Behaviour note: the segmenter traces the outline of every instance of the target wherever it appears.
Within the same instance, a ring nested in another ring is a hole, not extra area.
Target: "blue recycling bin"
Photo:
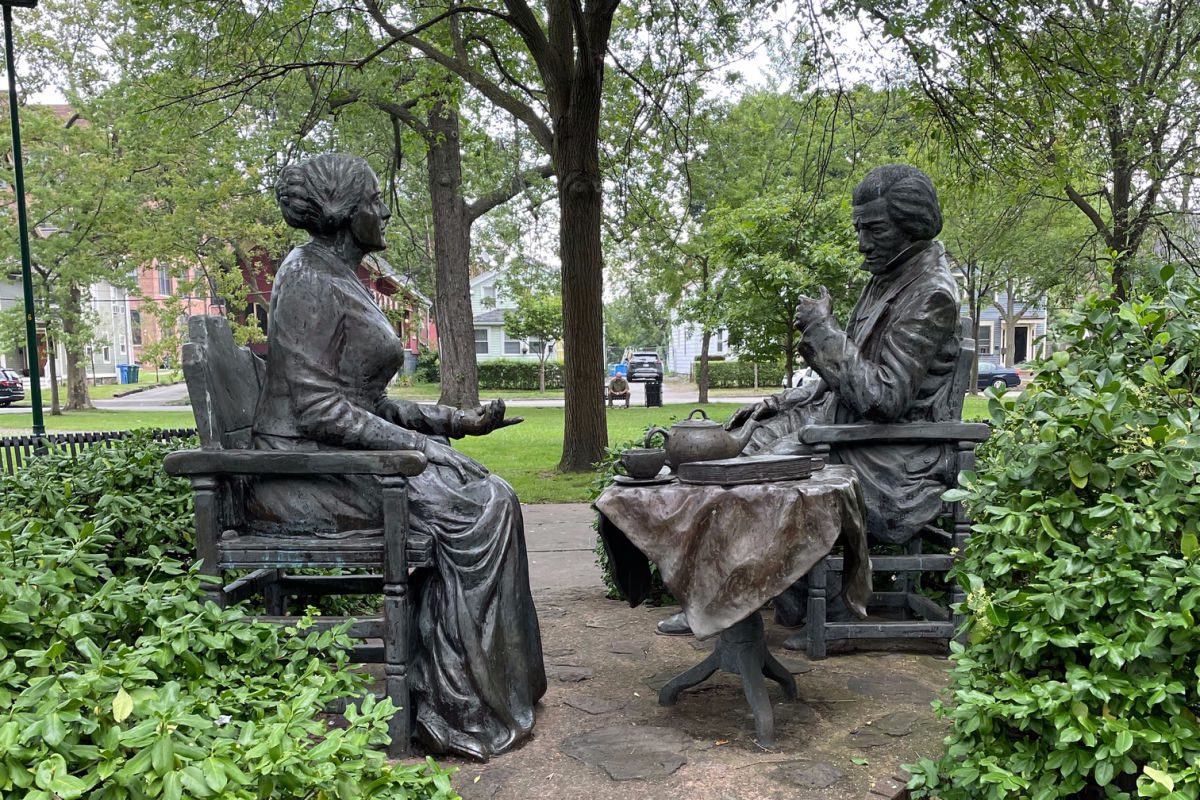
[[[117,367],[119,378],[119,384],[128,384],[131,382],[129,364],[118,364]]]

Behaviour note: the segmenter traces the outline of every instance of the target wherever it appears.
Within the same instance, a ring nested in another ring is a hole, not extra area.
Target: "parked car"
[[[0,369],[0,407],[8,407],[11,403],[25,400],[24,386],[21,374],[11,369]]]
[[[978,372],[978,389],[983,390],[989,388],[994,388],[998,391],[1003,392],[1021,385],[1021,378],[1015,368],[980,362]]]
[[[628,366],[628,378],[629,382],[661,383],[663,379],[663,362],[656,351],[633,351],[627,360]]]

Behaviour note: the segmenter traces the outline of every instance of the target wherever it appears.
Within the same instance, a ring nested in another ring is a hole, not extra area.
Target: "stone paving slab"
[[[535,601],[550,612],[540,616],[546,653],[551,678],[547,695],[539,708],[534,738],[521,748],[482,765],[453,759],[444,762],[460,768],[453,782],[466,800],[514,800],[540,796],[604,800],[623,800],[644,796],[673,800],[860,800],[872,793],[877,800],[900,785],[893,779],[900,765],[936,753],[945,734],[929,705],[945,682],[946,659],[930,655],[893,652],[845,654],[814,663],[780,648],[789,632],[767,620],[767,636],[773,652],[795,665],[800,700],[788,703],[773,685],[778,747],[764,750],[754,740],[754,724],[737,676],[719,673],[706,683],[684,693],[675,707],[659,707],[654,688],[661,674],[687,668],[704,657],[689,638],[654,636],[653,625],[676,609],[637,608],[603,598],[600,587],[538,592]]]
[[[524,506],[532,588],[540,622],[549,682],[547,694],[538,708],[534,736],[523,747],[482,764],[456,759],[439,759],[458,770],[452,782],[466,800],[525,800],[529,798],[569,798],[573,800],[852,800],[895,800],[904,794],[900,765],[938,753],[946,731],[929,706],[946,681],[947,662],[940,648],[926,645],[924,652],[855,652],[813,662],[780,646],[791,632],[772,623],[770,611],[763,611],[769,647],[796,677],[799,700],[787,702],[776,685],[768,683],[776,718],[777,748],[763,749],[754,740],[754,722],[737,676],[723,673],[686,692],[672,708],[657,705],[657,686],[705,657],[714,641],[654,635],[654,625],[678,608],[628,607],[625,603],[606,599],[592,555],[592,510],[584,504]]]

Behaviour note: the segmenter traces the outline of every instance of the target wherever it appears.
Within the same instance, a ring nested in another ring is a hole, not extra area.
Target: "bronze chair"
[[[189,477],[194,491],[197,548],[202,572],[218,580],[207,589],[212,599],[223,606],[261,594],[271,620],[285,623],[288,597],[383,593],[383,617],[356,621],[350,633],[357,638],[382,640],[382,645],[359,644],[352,654],[355,661],[384,664],[386,693],[399,710],[389,724],[391,756],[409,752],[412,718],[407,675],[410,616],[408,569],[432,565],[430,541],[417,541],[408,531],[407,479],[424,471],[424,454],[413,452],[354,451],[274,452],[251,449],[253,415],[265,373],[265,362],[246,348],[236,347],[225,317],[195,315],[189,319],[189,342],[183,347],[183,366],[202,448],[169,454],[164,463],[167,473]],[[244,505],[246,481],[254,475],[378,475],[383,487],[384,524],[382,536],[352,536],[336,539],[308,536],[262,536],[247,532]],[[292,575],[288,569],[364,569],[381,571],[373,574]],[[249,571],[235,580],[225,583],[227,570]],[[341,619],[323,619],[321,625],[337,624]]]
[[[829,574],[843,571],[843,557],[830,554],[811,570],[808,577],[807,620],[807,655],[813,659],[826,658],[828,641],[875,639],[954,639],[963,618],[951,609],[965,599],[960,587],[953,583],[947,604],[943,605],[916,591],[916,583],[922,573],[948,573],[969,539],[971,526],[961,502],[944,503],[940,515],[919,530],[901,555],[871,555],[874,573],[901,573],[898,589],[873,593],[868,608],[868,619],[846,622],[827,619],[827,590]],[[974,469],[974,448],[991,434],[988,424],[956,422],[816,425],[801,430],[799,440],[829,458],[840,447],[906,442],[942,443],[951,445],[952,474]],[[962,318],[962,346],[952,379],[952,414],[960,419],[976,356],[973,326],[969,318]],[[932,544],[948,553],[924,553],[924,546]],[[889,618],[872,619],[872,611]]]

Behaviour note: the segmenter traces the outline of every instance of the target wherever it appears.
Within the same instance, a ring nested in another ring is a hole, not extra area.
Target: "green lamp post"
[[[14,158],[15,188],[17,207],[19,240],[21,253],[26,329],[33,425],[32,432],[35,437],[41,437],[45,435],[41,398],[39,360],[29,241],[17,96],[15,78],[15,65],[12,26],[12,7],[35,8],[38,0],[0,0],[0,4],[3,8],[5,43],[5,53]]]

